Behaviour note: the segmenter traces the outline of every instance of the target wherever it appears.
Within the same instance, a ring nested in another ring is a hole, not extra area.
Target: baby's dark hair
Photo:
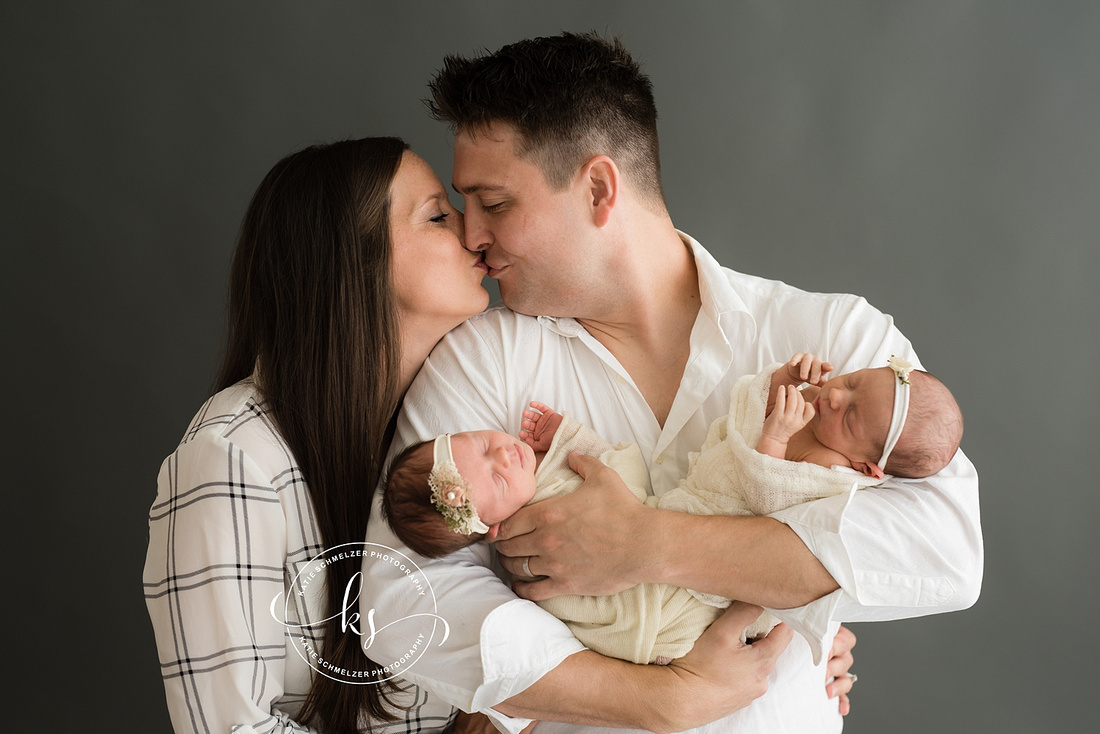
[[[921,478],[934,475],[950,463],[959,447],[963,431],[963,419],[961,410],[952,394],[941,381],[929,373],[914,369],[910,374],[910,397],[908,413],[902,433],[883,470],[889,474],[905,478]]]
[[[382,496],[382,513],[398,538],[414,551],[425,557],[434,558],[443,556],[468,546],[483,538],[483,534],[466,535],[449,529],[443,516],[431,501],[431,490],[428,481],[434,462],[432,441],[412,445],[401,452],[391,463]]]

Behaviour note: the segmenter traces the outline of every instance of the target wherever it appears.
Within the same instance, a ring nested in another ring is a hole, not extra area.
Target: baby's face
[[[461,475],[469,481],[472,489],[470,497],[482,521],[487,525],[492,526],[506,519],[532,499],[536,488],[535,476],[536,462],[533,450],[523,441],[500,431],[485,430],[454,434],[451,438],[452,457]]]
[[[813,403],[815,414],[811,422],[813,433],[821,444],[845,456],[855,465],[861,463],[878,462],[892,418],[895,372],[885,367],[857,371],[832,378],[825,383]]]

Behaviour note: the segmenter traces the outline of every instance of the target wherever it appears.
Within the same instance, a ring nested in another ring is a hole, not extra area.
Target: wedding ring
[[[525,577],[532,578],[534,577],[530,569],[529,564],[531,557],[525,557],[523,561],[522,566]]]
[[[854,686],[854,685],[858,679],[858,676],[854,673],[850,672],[849,671],[848,676],[850,679],[852,685]]]

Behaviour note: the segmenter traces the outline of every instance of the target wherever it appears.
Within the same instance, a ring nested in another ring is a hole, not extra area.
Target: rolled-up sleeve
[[[978,508],[977,475],[970,461],[960,452],[949,466],[934,478],[918,481],[891,481],[883,485],[788,508],[772,515],[793,529],[842,588],[805,606],[787,610],[774,610],[778,616],[809,638],[823,634],[829,623],[888,620],[961,610],[972,606],[979,596],[983,571],[983,551]]]

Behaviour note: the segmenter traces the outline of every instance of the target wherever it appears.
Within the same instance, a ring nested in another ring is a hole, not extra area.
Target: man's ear
[[[853,468],[867,476],[877,479],[882,479],[886,476],[884,472],[875,462],[857,462],[852,464]]]
[[[597,227],[603,227],[607,225],[617,201],[621,181],[619,169],[613,160],[605,155],[597,155],[588,161],[581,169],[581,183],[589,205],[592,210],[593,220]]]

